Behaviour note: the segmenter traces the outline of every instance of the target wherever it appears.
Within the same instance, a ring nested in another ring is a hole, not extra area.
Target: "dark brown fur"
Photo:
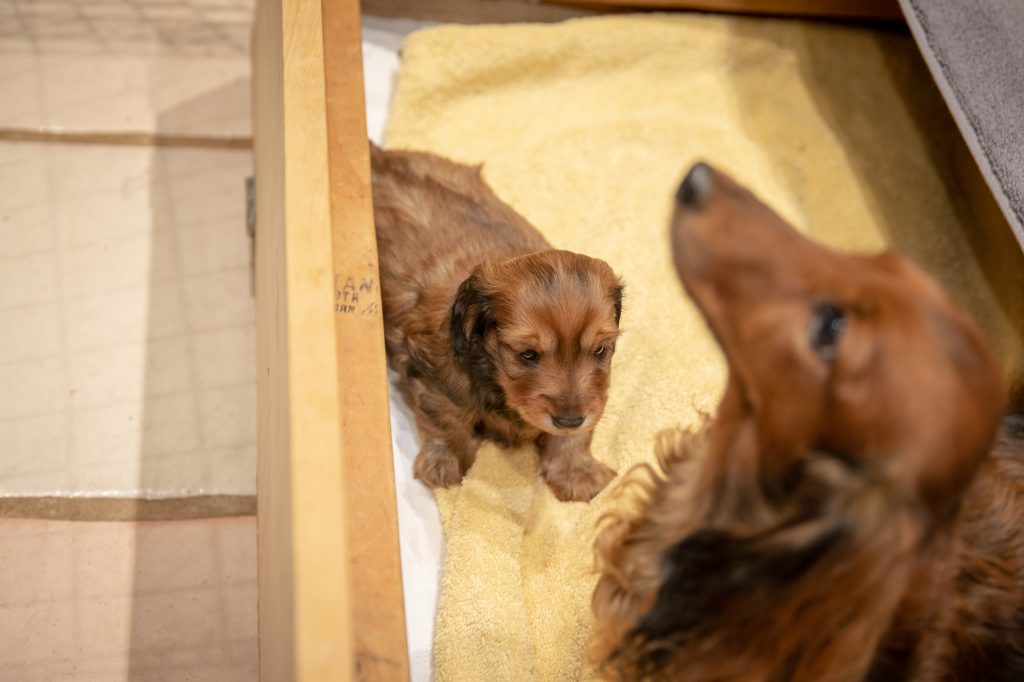
[[[706,319],[730,364],[727,388],[715,420],[703,431],[666,435],[659,449],[660,466],[639,468],[626,478],[636,490],[637,509],[608,516],[596,547],[602,573],[592,601],[597,624],[594,656],[610,676],[622,679],[683,679],[695,681],[802,682],[920,680],[1024,680],[1024,438],[1012,421],[992,449],[1003,404],[998,372],[972,321],[922,272],[896,255],[858,256],[839,253],[807,240],[724,174],[699,164],[681,185],[671,229],[675,262],[682,282]],[[840,326],[821,326],[839,315]]]
[[[622,286],[606,262],[551,247],[529,223],[496,196],[483,181],[480,170],[425,153],[388,151],[372,148],[374,206],[381,272],[386,342],[391,365],[401,376],[400,388],[407,403],[413,408],[422,442],[414,467],[416,476],[429,486],[449,486],[460,482],[472,464],[481,438],[512,446],[534,441],[539,448],[541,473],[558,499],[588,501],[608,484],[615,472],[590,456],[591,435],[605,407],[621,309]],[[563,420],[584,419],[577,427]]]

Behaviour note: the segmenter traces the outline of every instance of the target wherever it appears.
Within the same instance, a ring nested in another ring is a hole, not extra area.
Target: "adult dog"
[[[1024,679],[1024,444],[1011,422],[996,441],[1004,400],[996,367],[973,322],[920,270],[897,255],[856,256],[837,252],[808,240],[725,174],[699,163],[680,186],[670,232],[677,273],[723,349],[729,368],[727,387],[716,417],[704,431],[664,438],[659,466],[638,470],[631,477],[639,492],[639,510],[609,517],[596,545],[602,572],[592,601],[597,623],[595,656],[609,674],[624,679],[832,682],[863,680],[974,680],[992,682]]]

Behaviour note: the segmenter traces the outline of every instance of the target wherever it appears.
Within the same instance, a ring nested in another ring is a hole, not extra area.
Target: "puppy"
[[[636,469],[630,476],[639,510],[607,517],[596,547],[601,574],[592,601],[596,624],[594,655],[609,676],[621,679],[659,679],[823,682],[866,680],[1024,680],[1024,444],[1019,423],[993,446],[1003,405],[999,374],[974,324],[925,274],[897,255],[856,256],[839,253],[809,241],[725,175],[701,163],[691,170],[679,189],[671,236],[677,273],[720,344],[730,368],[726,391],[715,420],[703,431],[664,437],[659,466]]]
[[[590,452],[591,435],[605,408],[622,307],[623,285],[605,262],[578,254],[552,249],[538,231],[493,193],[481,178],[481,168],[460,165],[431,154],[371,148],[374,207],[380,262],[385,338],[391,366],[399,373],[401,393],[414,412],[422,443],[414,465],[415,476],[429,486],[450,486],[460,482],[474,461],[481,438],[510,447],[533,441],[539,450],[541,474],[559,500],[588,502],[609,483],[616,473],[593,458]]]

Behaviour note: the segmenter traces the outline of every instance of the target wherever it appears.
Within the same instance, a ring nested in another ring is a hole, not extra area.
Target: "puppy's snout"
[[[689,171],[677,190],[676,199],[681,206],[691,210],[699,210],[703,208],[710,193],[713,181],[711,168],[703,162],[698,162]]]
[[[565,414],[563,415],[552,415],[551,419],[553,424],[557,427],[562,428],[568,428],[572,429],[577,428],[585,422],[585,417],[580,415],[570,414]]]

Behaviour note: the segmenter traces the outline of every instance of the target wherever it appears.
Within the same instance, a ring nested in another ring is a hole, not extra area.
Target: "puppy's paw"
[[[612,469],[590,457],[576,459],[569,467],[560,468],[556,471],[549,471],[545,477],[547,483],[556,497],[562,501],[575,501],[588,502],[606,487],[616,477],[616,472]]]
[[[428,443],[422,447],[414,462],[414,476],[419,480],[431,488],[452,486],[461,482],[465,473],[457,457],[443,443]]]

